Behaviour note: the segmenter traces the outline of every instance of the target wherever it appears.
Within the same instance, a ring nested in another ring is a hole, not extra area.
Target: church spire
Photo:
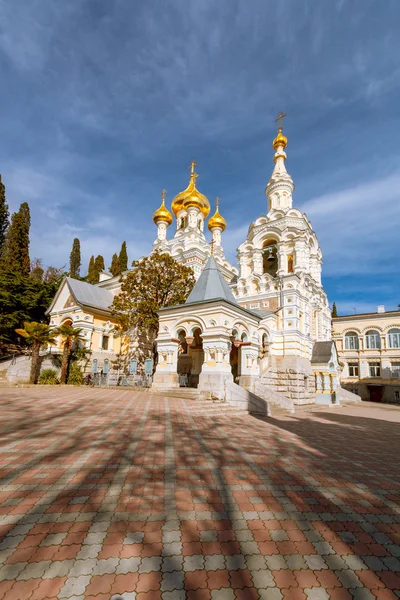
[[[287,156],[285,151],[288,141],[287,137],[283,133],[282,119],[287,115],[281,112],[275,121],[278,123],[278,131],[277,135],[273,141],[272,145],[275,151],[274,159],[275,165],[270,179],[267,184],[265,192],[269,203],[268,210],[289,210],[292,206],[292,194],[294,190],[294,184],[292,179],[287,172],[285,162]]]

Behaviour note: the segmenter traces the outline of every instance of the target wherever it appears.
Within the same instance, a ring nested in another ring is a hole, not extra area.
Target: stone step
[[[200,393],[197,389],[191,388],[175,388],[171,389],[163,389],[151,390],[152,395],[158,395],[166,397],[172,397],[190,399],[196,399],[200,397]]]

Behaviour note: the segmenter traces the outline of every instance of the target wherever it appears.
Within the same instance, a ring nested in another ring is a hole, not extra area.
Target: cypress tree
[[[123,272],[127,270],[128,268],[128,259],[126,243],[125,240],[122,244],[121,249],[119,255],[119,259],[120,271]]]
[[[333,302],[332,309],[332,316],[333,318],[338,317],[338,314],[336,304],[337,303]]]
[[[81,259],[80,242],[78,238],[74,238],[72,249],[70,255],[70,270],[69,277],[79,279],[80,273]]]
[[[95,260],[93,255],[92,255],[89,262],[87,278],[87,282],[92,284],[97,282],[96,279],[96,275]]]
[[[98,255],[95,260],[95,267],[97,272],[99,273],[105,269],[105,264],[103,256],[99,255]]]
[[[113,276],[117,276],[121,274],[121,270],[118,256],[115,252],[112,257],[112,261],[110,269],[111,273]]]
[[[30,212],[28,203],[22,203],[18,212],[14,213],[11,219],[11,223],[7,231],[2,253],[2,265],[3,270],[18,273],[25,277],[29,277],[30,269],[29,244],[30,218]]]
[[[0,256],[1,256],[5,241],[6,237],[6,233],[9,225],[9,213],[8,206],[6,202],[5,186],[2,181],[1,174],[0,175]]]
[[[101,271],[105,270],[105,265],[103,256],[99,255],[94,260],[94,256],[92,256],[89,263],[88,275],[87,276],[87,281],[92,284],[98,283],[100,278],[99,276]]]

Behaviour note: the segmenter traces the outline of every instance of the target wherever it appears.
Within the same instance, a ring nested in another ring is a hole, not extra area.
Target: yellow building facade
[[[382,305],[376,313],[356,314],[332,318],[333,336],[338,352],[341,369],[341,379],[343,387],[354,393],[360,395],[363,400],[394,403],[400,403],[400,310],[385,312]]]

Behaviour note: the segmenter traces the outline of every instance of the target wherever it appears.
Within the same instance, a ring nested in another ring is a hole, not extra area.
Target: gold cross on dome
[[[280,112],[275,120],[275,123],[279,123],[278,126],[278,130],[282,130],[282,121],[287,115],[286,113],[282,112]]]
[[[165,201],[165,199],[167,191],[164,188],[161,193],[161,197],[163,202]]]
[[[193,159],[189,167],[189,168],[191,171],[191,173],[194,173],[195,171],[196,162]]]
[[[216,197],[215,204],[216,202],[216,206],[217,208],[219,207],[220,197]]]

